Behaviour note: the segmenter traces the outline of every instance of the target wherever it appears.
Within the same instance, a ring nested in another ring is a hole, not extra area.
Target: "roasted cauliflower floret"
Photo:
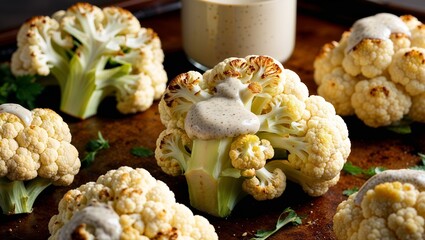
[[[72,116],[83,119],[96,115],[99,104],[106,96],[115,96],[117,101],[117,109],[122,113],[127,114],[143,111],[150,107],[155,99],[159,99],[164,92],[167,79],[167,75],[163,67],[164,54],[161,48],[161,43],[156,33],[151,29],[141,27],[136,17],[130,11],[117,7],[108,7],[102,8],[86,3],[76,3],[67,9],[58,11],[51,16],[36,16],[23,23],[17,35],[17,50],[13,53],[11,61],[11,68],[14,75],[21,75],[36,74],[42,76],[53,76],[57,81],[61,91],[61,97],[60,110]]]
[[[281,196],[286,186],[286,178],[300,184],[307,193],[313,196],[321,196],[339,180],[339,173],[349,154],[351,145],[348,135],[347,127],[342,119],[336,115],[335,108],[321,96],[310,96],[306,86],[295,72],[284,68],[281,63],[268,56],[251,55],[244,58],[227,58],[203,74],[192,71],[180,74],[170,82],[159,104],[160,119],[166,128],[159,136],[155,155],[158,164],[164,172],[173,175],[184,174],[188,184],[191,205],[197,209],[215,216],[224,217],[229,215],[238,201],[248,193],[258,200],[272,199]]]
[[[339,204],[337,211],[333,219],[333,228],[336,235],[337,239],[399,239],[424,239],[425,235],[425,212],[423,211],[425,191],[424,172],[419,170],[402,169],[398,170],[387,170],[380,173],[371,178],[360,188],[359,192],[353,194],[346,200]]]
[[[403,89],[393,82],[387,80],[385,77],[381,76],[373,79],[360,81],[355,87],[355,90],[351,98],[351,102],[357,116],[366,124],[373,127],[386,126],[391,125],[391,123],[399,121],[408,113],[411,105],[411,98]]]
[[[403,15],[399,17],[388,13],[382,13],[357,20],[349,30],[343,33],[340,41],[325,44],[317,55],[314,64],[314,78],[318,88],[317,92],[336,107],[337,114],[344,116],[355,115],[367,125],[373,128],[396,125],[406,119],[424,123],[422,111],[412,104],[414,97],[425,92],[425,77],[423,64],[425,51],[425,27],[417,18],[411,15]],[[409,114],[410,110],[416,113]],[[418,98],[414,101],[418,103]]]
[[[140,168],[121,167],[115,170],[111,170],[98,178],[96,182],[89,182],[67,192],[59,202],[58,213],[51,218],[49,223],[50,239],[65,239],[78,236],[84,239],[99,239],[103,236],[109,239],[188,239],[219,239],[214,228],[205,218],[194,214],[185,205],[177,203],[173,193],[164,182],[156,180],[147,170]]]
[[[73,181],[75,176],[79,171],[81,165],[77,150],[71,143],[71,135],[69,127],[57,113],[50,109],[37,108],[30,111],[17,104],[2,104],[0,107],[0,154],[1,158],[0,163],[0,206],[4,214],[14,214],[31,212],[34,201],[43,190],[51,184],[59,186],[65,186],[70,185]]]

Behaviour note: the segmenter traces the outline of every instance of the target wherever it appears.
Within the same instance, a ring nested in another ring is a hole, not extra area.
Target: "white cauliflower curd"
[[[30,111],[17,104],[8,103],[0,105],[0,206],[4,214],[9,214],[28,213],[32,211],[33,203],[42,191],[51,184],[59,186],[65,186],[70,185],[73,181],[75,176],[79,171],[81,165],[77,150],[71,143],[71,134],[68,125],[63,121],[62,117],[52,110],[43,108],[37,108]]]
[[[360,19],[354,23],[350,30],[343,33],[341,39],[324,45],[314,61],[314,78],[318,88],[318,94],[334,105],[337,113],[342,116],[355,115],[367,125],[371,127],[378,127],[395,125],[404,120],[419,122],[425,122],[425,110],[421,105],[425,100],[425,40],[425,25],[412,15],[404,15],[399,17],[389,13],[381,13],[376,15]]]
[[[140,168],[135,169],[124,166],[115,170],[111,170],[98,178],[96,182],[89,182],[67,192],[59,202],[58,213],[51,218],[49,224],[50,235],[49,240],[60,239],[119,239],[124,240],[171,239],[181,239],[188,240],[192,239],[213,240],[218,238],[214,228],[205,217],[193,214],[189,208],[182,204],[176,202],[174,194],[163,181],[156,180],[147,170]]]

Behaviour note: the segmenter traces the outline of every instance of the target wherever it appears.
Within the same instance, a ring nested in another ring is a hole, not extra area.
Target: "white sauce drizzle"
[[[409,36],[411,35],[410,31],[406,24],[397,16],[389,13],[382,13],[372,16],[368,17],[357,20],[352,27],[351,31],[345,51],[348,52],[350,51],[358,44],[364,39],[388,39],[392,33],[401,33],[405,34]]]
[[[4,112],[13,114],[20,118],[26,127],[30,125],[33,119],[33,115],[31,111],[25,108],[18,104],[10,103],[0,104],[0,113],[4,113]]]
[[[185,128],[186,132],[190,138],[196,138],[204,140],[215,139],[219,139],[227,137],[234,137],[244,134],[255,133],[259,130],[260,122],[257,116],[243,106],[240,96],[240,91],[245,88],[244,84],[238,79],[232,78],[227,78],[216,86],[217,93],[211,98],[195,104],[189,111],[185,120]]]
[[[94,229],[95,239],[110,240],[119,240],[122,232],[122,228],[119,222],[119,216],[115,211],[105,204],[98,203],[94,205],[90,205],[79,211],[74,214],[70,220],[70,221],[65,224],[60,231],[59,236],[59,240],[72,240],[71,235],[75,230],[78,227],[82,224],[86,224],[88,229]]]
[[[425,190],[425,171],[420,170],[404,169],[400,169],[398,170],[387,170],[375,175],[368,180],[359,190],[356,195],[354,201],[355,204],[360,206],[364,196],[368,190],[372,189],[376,186],[382,183],[389,182],[394,182],[409,183],[413,185],[420,190]]]

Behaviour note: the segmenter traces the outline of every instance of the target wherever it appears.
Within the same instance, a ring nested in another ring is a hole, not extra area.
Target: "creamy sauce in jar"
[[[3,112],[9,113],[15,115],[19,118],[21,119],[25,126],[29,126],[31,123],[33,119],[33,116],[31,111],[25,108],[18,104],[10,103],[0,104],[0,113],[5,113]]]
[[[350,37],[349,35],[348,43],[346,48],[346,52],[350,51],[359,43],[364,39],[388,39],[392,33],[401,33],[405,34],[409,36],[411,35],[410,31],[407,26],[398,16],[388,13],[382,13],[372,16],[368,17],[357,20],[352,27]]]
[[[183,47],[190,60],[204,66],[203,69],[211,68],[223,60],[229,57],[245,57],[249,55],[269,55],[281,62],[286,61],[292,53],[295,43],[296,21],[296,0],[182,0],[182,27]]]
[[[240,98],[240,90],[246,87],[240,80],[233,78],[228,78],[216,86],[217,93],[211,98],[196,104],[189,110],[185,120],[185,128],[186,132],[190,138],[196,138],[205,140],[239,136],[243,134],[255,133],[259,130],[260,124],[258,117],[249,110],[245,108]]]

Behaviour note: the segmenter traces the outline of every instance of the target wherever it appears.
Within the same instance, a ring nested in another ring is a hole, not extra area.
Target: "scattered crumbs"
[[[217,226],[217,228],[220,228],[220,226]]]
[[[315,205],[313,204],[315,203],[310,203],[311,206]]]
[[[246,237],[248,234],[249,233],[245,232],[242,234],[242,237]]]
[[[310,213],[311,214],[314,212],[311,210]]]
[[[316,220],[311,221],[313,220],[309,220],[307,223],[307,225],[313,225],[317,223],[318,219],[314,219]]]
[[[8,229],[10,233],[11,232],[14,230],[11,228]]]
[[[234,236],[236,236],[235,232],[233,235]]]

